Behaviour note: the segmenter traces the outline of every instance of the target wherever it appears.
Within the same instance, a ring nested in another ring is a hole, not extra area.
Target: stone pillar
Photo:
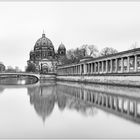
[[[122,97],[122,101],[121,112],[123,112],[124,108],[124,99]]]
[[[133,105],[134,109],[134,116],[137,117],[137,101],[134,101]]]
[[[113,60],[111,58],[110,63],[110,73],[112,73],[113,69]]]
[[[84,64],[86,65],[86,74],[88,74],[88,64]]]
[[[79,74],[83,73],[82,72],[82,64],[80,64],[79,67]]]
[[[102,61],[102,73],[104,73],[104,61]]]
[[[128,100],[127,105],[127,113],[129,116],[130,112],[130,100]]]
[[[98,99],[98,95],[96,93],[94,97],[95,97],[95,102],[94,103],[96,104]]]
[[[106,60],[106,73],[108,73],[108,60]]]
[[[89,74],[89,62],[87,65],[87,74]]]
[[[97,69],[98,66],[96,62],[95,63],[95,73],[97,73],[96,69]]]
[[[87,94],[88,93],[84,92],[84,101],[88,100],[87,99]]]
[[[87,65],[85,64],[83,64],[84,68],[84,74],[87,74]]]
[[[80,74],[80,65],[78,65],[78,74]]]
[[[84,70],[84,65],[82,63],[80,66],[80,74],[82,74]],[[83,67],[83,68],[82,69],[82,67]]]
[[[131,71],[130,70],[130,57],[128,55],[127,60],[127,72]]]
[[[114,109],[118,110],[118,105],[119,101],[118,103],[118,97],[114,98],[116,99],[116,108]]]
[[[108,107],[108,96],[106,94],[106,107]]]
[[[109,96],[110,103],[110,107],[112,110],[112,98],[113,97]]]
[[[102,106],[104,106],[104,95],[102,95]]]
[[[90,65],[90,75],[92,72],[92,63],[88,64]]]
[[[93,72],[93,63],[91,63],[91,75]]]
[[[116,59],[116,67],[115,72],[119,71],[118,70],[118,59]]]
[[[98,62],[98,74],[100,71],[100,62]]]
[[[134,67],[134,71],[137,72],[137,55],[134,56],[135,60],[135,62],[134,65],[135,63]]]
[[[121,60],[121,72],[123,72],[123,66],[124,68],[123,62],[124,64],[123,59],[122,57]]]

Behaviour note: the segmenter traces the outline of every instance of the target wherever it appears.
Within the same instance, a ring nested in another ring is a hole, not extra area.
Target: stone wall
[[[115,76],[114,75],[112,76],[105,76],[101,75],[97,76],[98,75],[94,76],[57,76],[57,80],[62,80],[69,81],[78,82],[91,83],[106,84],[120,85],[127,86],[135,86],[140,87],[140,76],[136,75],[124,76],[121,75],[120,77],[119,75]]]

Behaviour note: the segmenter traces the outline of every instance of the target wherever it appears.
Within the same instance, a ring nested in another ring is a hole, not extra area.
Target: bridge
[[[33,81],[33,83],[37,83],[40,79],[40,74],[34,73],[27,73],[21,72],[23,73],[19,72],[20,73],[16,72],[18,73],[0,73],[0,79],[9,78],[26,78],[27,77],[35,79]]]
[[[44,81],[45,80],[50,81],[51,80],[55,80],[56,78],[56,74],[54,73],[41,74],[39,73],[31,73],[21,72],[11,73],[13,72],[9,73],[5,72],[7,73],[0,73],[0,80],[3,80],[7,78],[20,78],[21,80],[24,79],[30,79],[28,78],[32,79],[33,84],[34,83],[37,83],[38,81],[43,80]]]

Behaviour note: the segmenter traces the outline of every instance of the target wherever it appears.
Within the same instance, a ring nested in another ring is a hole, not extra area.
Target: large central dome
[[[34,48],[35,50],[39,50],[44,48],[45,49],[54,49],[54,47],[50,39],[46,38],[44,33],[43,33],[41,38],[38,39],[35,44]]]

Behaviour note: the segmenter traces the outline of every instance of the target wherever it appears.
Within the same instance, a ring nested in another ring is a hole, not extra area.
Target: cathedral
[[[62,64],[61,60],[65,58],[66,54],[66,50],[65,46],[61,43],[58,48],[57,52],[55,52],[53,44],[50,39],[47,38],[43,32],[41,39],[40,37],[36,42],[34,46],[34,48],[31,52],[30,50],[29,59],[27,62],[28,67],[30,64],[34,64],[36,68],[36,71],[43,74],[48,73],[56,73],[57,65],[61,65]]]

